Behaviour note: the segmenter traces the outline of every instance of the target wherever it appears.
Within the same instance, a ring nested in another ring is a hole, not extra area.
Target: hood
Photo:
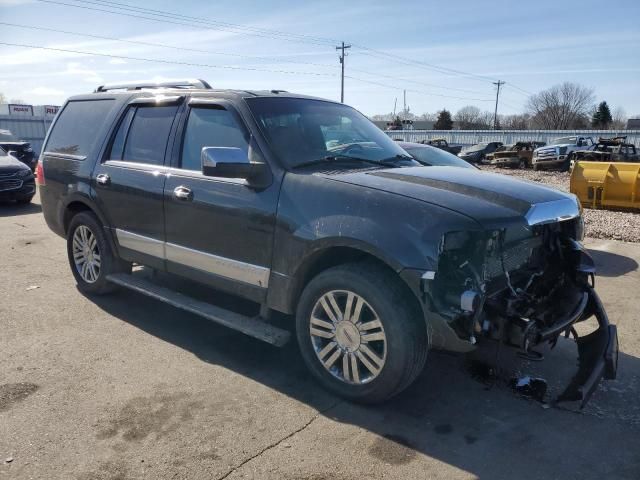
[[[13,173],[19,170],[30,170],[28,166],[11,155],[0,155],[0,173]]]
[[[490,173],[477,170],[452,167],[437,167],[411,167],[349,173],[327,176],[333,180],[385,191],[433,204],[455,211],[476,220],[485,228],[498,227],[514,223],[529,225],[559,221],[579,216],[580,212],[575,196],[533,183],[514,179],[504,175]]]

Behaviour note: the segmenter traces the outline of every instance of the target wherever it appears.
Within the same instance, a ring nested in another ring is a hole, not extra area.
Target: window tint
[[[248,152],[248,145],[247,136],[243,128],[229,111],[219,108],[191,108],[184,137],[182,153],[181,168],[191,170],[201,170],[201,151],[203,147],[236,147]]]
[[[122,159],[126,161],[159,165],[163,164],[168,137],[178,106],[145,106],[137,108],[127,136]]]
[[[128,130],[132,119],[135,113],[135,108],[129,108],[126,113],[119,125],[116,135],[112,144],[110,154],[106,157],[109,159],[118,160],[122,160],[125,142]]]
[[[66,105],[55,124],[44,150],[49,152],[81,156],[86,156],[91,152],[107,119],[111,110],[115,105],[115,100],[93,100],[91,101],[72,101]]]

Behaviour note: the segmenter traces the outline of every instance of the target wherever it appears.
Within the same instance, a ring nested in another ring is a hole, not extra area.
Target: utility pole
[[[341,66],[341,103],[344,103],[344,73],[345,59],[346,53],[345,55],[345,50],[351,48],[351,45],[346,45],[342,42],[341,46],[337,46],[335,50],[342,50],[339,58]]]
[[[406,90],[403,90],[403,120],[405,120],[407,115],[406,96]]]
[[[501,84],[502,85],[506,84],[504,83],[506,82],[498,80],[500,81],[496,82],[492,83],[497,86],[496,99],[495,109],[494,114],[494,130],[497,130],[497,117],[498,101]]]

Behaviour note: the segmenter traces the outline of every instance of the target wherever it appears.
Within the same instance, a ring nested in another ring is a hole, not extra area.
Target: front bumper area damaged
[[[536,347],[547,345],[554,349],[561,335],[576,339],[580,367],[568,386],[556,401],[579,401],[582,409],[602,379],[616,379],[618,342],[616,326],[610,324],[603,306],[595,290],[595,267],[592,259],[575,238],[581,238],[582,223],[580,218],[571,220],[526,227],[506,228],[480,232],[457,232],[444,236],[440,247],[437,271],[423,275],[422,289],[426,300],[435,314],[444,319],[459,339],[474,345],[479,342],[494,341],[516,349],[520,357],[533,361],[542,360],[543,356]],[[575,325],[593,317],[597,320],[598,328],[584,337],[578,335]]]

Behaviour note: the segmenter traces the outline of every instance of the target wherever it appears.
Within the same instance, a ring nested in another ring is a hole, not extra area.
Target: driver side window
[[[191,108],[185,130],[182,148],[180,168],[188,170],[201,171],[201,152],[203,147],[236,147],[248,152],[249,146],[249,140],[247,132],[230,111],[220,107],[197,107]]]

